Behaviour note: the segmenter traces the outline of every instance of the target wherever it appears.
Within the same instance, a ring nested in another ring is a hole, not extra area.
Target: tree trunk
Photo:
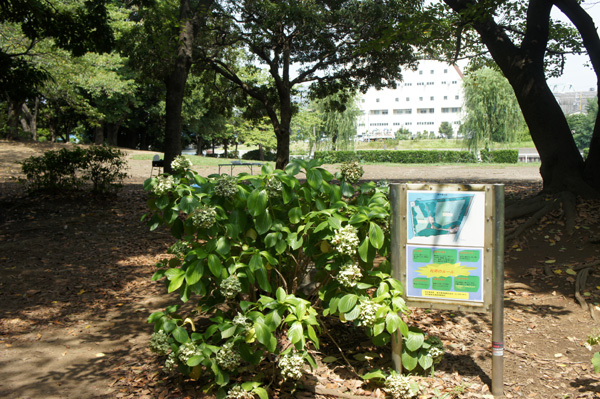
[[[8,113],[7,130],[6,137],[14,140],[18,139],[18,133],[19,129],[18,127],[19,123],[18,110],[21,108],[19,103],[9,99],[8,104]]]
[[[192,21],[192,13],[190,7],[190,0],[180,0],[180,24],[178,53],[171,71],[165,79],[166,87],[166,118],[164,156],[165,165],[164,170],[167,173],[171,173],[171,163],[175,157],[181,154],[181,144],[182,106],[185,86],[191,65],[192,61],[192,49],[194,37],[194,29]]]
[[[565,116],[547,84],[544,68],[544,58],[549,37],[549,26],[550,14],[553,4],[545,0],[530,0],[527,16],[526,32],[520,46],[515,45],[493,18],[491,12],[480,13],[469,11],[472,6],[472,0],[444,0],[452,9],[465,18],[465,22],[473,24],[494,60],[507,78],[514,90],[535,145],[542,161],[540,172],[543,179],[544,191],[555,192],[566,190],[590,196],[592,191],[584,179],[584,164],[573,138]]]
[[[39,97],[36,97],[35,99],[33,111],[29,109],[26,103],[23,103],[21,107],[22,112],[22,116],[20,119],[21,125],[24,131],[30,133],[32,141],[37,141],[37,118],[39,107]]]
[[[111,123],[106,123],[105,125],[107,138],[106,136],[106,138],[107,144],[111,146],[117,146],[118,144],[118,133],[120,125],[119,124]]]
[[[104,143],[104,121],[97,126],[95,128],[95,133],[94,144],[99,145],[103,145]]]

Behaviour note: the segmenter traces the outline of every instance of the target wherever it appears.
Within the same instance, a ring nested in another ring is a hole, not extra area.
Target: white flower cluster
[[[213,226],[216,221],[217,212],[215,208],[211,207],[202,206],[195,210],[192,216],[192,222],[196,228],[203,228],[207,229]]]
[[[364,170],[357,160],[351,162],[347,162],[341,165],[340,170],[342,176],[344,180],[353,184],[356,184],[364,174]]]
[[[240,364],[242,360],[240,355],[234,348],[234,342],[227,342],[221,347],[217,353],[216,358],[217,363],[221,368],[225,370],[232,371],[236,369]]]
[[[375,324],[376,320],[376,314],[381,305],[376,303],[370,299],[360,299],[360,304],[361,312],[359,318],[359,326],[371,327]]]
[[[254,394],[245,390],[239,385],[236,385],[230,389],[227,394],[226,399],[254,399]]]
[[[223,280],[220,285],[221,292],[225,298],[230,299],[234,299],[237,295],[237,294],[241,292],[242,287],[240,282],[236,275],[232,275],[227,278]]]
[[[433,360],[435,364],[440,363],[442,359],[445,352],[443,346],[443,344],[440,338],[436,336],[429,336],[425,341],[431,345],[428,352],[429,355]]]
[[[189,359],[194,356],[197,355],[201,354],[198,348],[192,341],[188,341],[180,346],[177,353],[178,357],[179,360],[184,364],[186,364]]]
[[[282,375],[284,380],[291,379],[298,380],[302,377],[303,373],[303,367],[304,363],[302,355],[297,353],[291,353],[283,355],[280,359],[278,363]]]
[[[341,266],[336,278],[342,285],[348,288],[354,287],[362,276],[362,272],[357,263],[352,262],[348,262]]]
[[[339,252],[346,255],[352,256],[355,254],[358,247],[360,243],[357,233],[357,229],[351,225],[347,225],[336,231],[331,243],[337,250]]]
[[[251,329],[252,325],[252,324],[249,318],[242,314],[238,312],[236,316],[234,317],[232,321],[234,325],[238,326],[243,327],[244,331],[244,335],[245,334]]]
[[[409,377],[398,374],[392,374],[386,378],[384,390],[388,393],[395,399],[407,399],[411,398],[416,397],[418,392],[414,392],[411,386],[411,382]]]
[[[387,180],[378,180],[376,184],[377,188],[384,191],[388,189],[389,189],[389,181]]]
[[[271,176],[271,177],[267,179],[265,186],[266,191],[269,198],[273,198],[278,197],[281,195],[282,185],[281,181],[276,178],[275,176]]]
[[[165,362],[164,367],[164,371],[168,373],[174,372],[177,367],[177,357],[175,353],[176,352],[171,352]]]
[[[162,330],[157,331],[152,334],[149,346],[152,352],[156,353],[160,355],[166,355],[171,349],[169,343],[169,336]]]
[[[175,255],[179,257],[182,257],[186,255],[190,248],[189,246],[189,242],[185,241],[177,241],[169,248],[167,252],[171,254]]]
[[[216,195],[225,198],[231,199],[236,195],[238,190],[237,183],[237,178],[233,176],[225,175],[221,175],[217,180],[214,189]]]
[[[192,167],[192,162],[188,159],[183,156],[179,156],[175,157],[171,164],[171,168],[175,171],[180,172],[182,172]]]
[[[157,184],[154,188],[154,193],[157,195],[164,195],[166,194],[174,188],[175,184],[173,177],[169,175],[160,175],[157,179]]]

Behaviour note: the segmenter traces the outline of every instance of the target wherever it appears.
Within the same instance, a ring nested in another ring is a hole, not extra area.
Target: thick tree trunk
[[[594,192],[584,180],[584,164],[563,113],[547,84],[544,69],[544,58],[548,42],[550,13],[554,3],[544,0],[529,0],[526,31],[520,46],[515,45],[493,18],[491,12],[473,12],[471,0],[443,0],[461,16],[466,16],[465,22],[473,24],[493,58],[513,87],[533,140],[540,155],[542,166],[540,170],[543,179],[545,191],[556,192],[566,190],[590,196]]]
[[[105,124],[106,134],[106,140],[108,145],[113,146],[117,146],[118,144],[118,134],[120,126],[119,124],[111,123],[107,123]]]
[[[39,108],[39,104],[40,102],[39,97],[36,97],[34,104],[33,110],[30,110],[27,104],[23,103],[21,108],[22,112],[22,116],[20,120],[23,130],[30,133],[32,141],[37,141],[37,119]]]
[[[190,7],[190,0],[180,0],[180,20],[179,43],[178,53],[171,71],[165,80],[166,88],[166,118],[164,156],[165,165],[164,170],[167,173],[171,173],[171,163],[175,157],[181,154],[181,140],[182,108],[185,86],[191,65],[192,61],[192,48],[194,37],[194,27],[191,19],[192,15]]]

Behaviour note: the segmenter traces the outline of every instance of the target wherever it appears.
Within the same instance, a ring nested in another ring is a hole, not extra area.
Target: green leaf
[[[308,336],[310,339],[314,344],[317,350],[319,349],[319,340],[315,330],[312,325],[307,325],[307,328]]]
[[[278,287],[276,291],[276,296],[277,300],[279,303],[283,303],[285,300],[287,296],[284,289],[282,287]]]
[[[256,230],[260,235],[265,234],[271,228],[272,222],[272,218],[269,212],[264,212],[257,216],[255,220],[255,224]]]
[[[185,278],[185,275],[182,270],[182,273],[171,281],[169,284],[168,288],[168,292],[170,293],[180,288],[183,283]]]
[[[407,371],[411,371],[415,369],[417,365],[418,362],[417,357],[417,353],[413,352],[409,352],[411,351],[405,349],[402,354],[401,357],[402,364],[403,368],[407,370]]]
[[[265,190],[255,189],[249,196],[247,202],[248,210],[250,214],[255,217],[265,212],[268,201],[268,196]]]
[[[363,375],[362,377],[364,380],[377,379],[386,379],[386,375],[380,370],[376,370],[371,372],[370,372]]]
[[[371,243],[372,246],[378,249],[379,249],[383,246],[384,240],[384,234],[380,226],[373,222],[370,222],[369,233],[369,239]]]
[[[254,389],[253,392],[254,393],[258,395],[260,399],[269,399],[269,397],[267,391],[262,387],[258,387]]]
[[[288,330],[288,331],[287,335],[293,345],[303,340],[303,329],[302,325],[299,321],[295,321],[292,325]]]
[[[196,260],[189,266],[188,267],[185,274],[185,279],[187,284],[189,285],[193,285],[197,283],[201,279],[203,272],[203,266],[202,266],[200,261]]]
[[[228,255],[230,252],[230,242],[228,238],[226,237],[221,237],[217,240],[216,247],[216,252],[224,256]]]
[[[303,245],[303,236],[299,236],[295,233],[293,233],[288,236],[288,242],[290,246],[293,250],[297,250],[299,248]]]
[[[264,267],[263,260],[263,259],[259,253],[255,253],[250,260],[249,265],[251,271],[254,272]]]
[[[341,221],[341,220],[333,216],[328,219],[328,222],[331,227],[336,230],[340,230],[342,226]]]
[[[419,353],[418,360],[418,364],[425,370],[429,369],[433,365],[433,361],[432,357],[428,355],[427,351],[423,350],[422,349]]]
[[[316,169],[309,169],[306,171],[306,175],[307,181],[312,188],[317,189],[322,185],[322,175],[320,171]]]
[[[223,269],[222,264],[220,260],[217,255],[213,254],[209,254],[208,257],[208,262],[209,268],[212,274],[216,277],[221,277],[223,272]]]
[[[365,239],[359,246],[358,251],[360,257],[364,262],[368,262],[369,241],[370,240]]]
[[[276,347],[277,343],[277,339],[274,336],[270,330],[263,322],[257,321],[254,325],[255,330],[256,334],[257,340],[262,344],[271,352],[275,352]]]
[[[354,194],[354,190],[353,186],[344,181],[341,184],[342,195],[345,197],[352,197]]]
[[[226,339],[234,335],[237,328],[238,327],[234,325],[226,329],[221,332],[221,337],[222,339]]]
[[[271,291],[271,287],[269,282],[267,273],[265,268],[260,268],[256,271],[255,272],[255,276],[260,288],[265,291],[269,292]]]
[[[198,365],[204,360],[204,356],[200,355],[196,355],[189,358],[187,362],[187,365],[191,367],[194,367]]]
[[[302,219],[302,211],[300,207],[296,207],[291,209],[288,211],[288,216],[290,223],[294,224],[298,224]]]
[[[288,247],[287,242],[284,240],[279,239],[276,244],[275,249],[277,254],[281,254],[285,252]]]
[[[338,305],[338,309],[340,313],[346,313],[353,309],[356,304],[358,300],[358,296],[354,294],[346,294],[345,296],[341,298]]]
[[[424,340],[424,334],[421,330],[414,328],[410,328],[408,335],[406,338],[405,343],[406,348],[411,351],[416,351],[422,347]]]
[[[401,320],[398,314],[391,312],[386,315],[386,328],[387,332],[391,334],[396,331],[399,327]]]
[[[355,306],[351,311],[344,314],[345,319],[348,321],[352,321],[356,319],[360,316],[361,311],[360,306]]]
[[[600,373],[600,352],[595,352],[592,358],[592,364],[596,373]]]
[[[373,328],[373,333],[374,335],[378,335],[382,333],[385,329],[385,322],[381,321],[383,322],[376,323]]]
[[[155,205],[161,210],[163,210],[169,205],[170,201],[169,197],[165,195],[164,196],[158,197],[155,202]]]
[[[180,326],[179,326],[174,329],[172,334],[174,339],[180,343],[186,343],[189,339],[189,337],[186,329]]]
[[[264,241],[267,248],[274,247],[277,243],[281,233],[275,232],[271,232],[265,236]]]

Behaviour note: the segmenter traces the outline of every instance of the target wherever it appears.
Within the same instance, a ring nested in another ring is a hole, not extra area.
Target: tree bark
[[[593,191],[584,179],[584,164],[573,138],[565,116],[547,84],[544,68],[544,57],[549,37],[550,12],[554,4],[545,0],[530,0],[528,10],[526,32],[520,47],[514,44],[502,29],[496,23],[490,13],[479,14],[475,13],[465,13],[474,3],[470,0],[444,0],[450,7],[474,26],[491,55],[510,83],[514,90],[535,145],[542,161],[540,172],[543,179],[543,187],[546,192],[570,191],[585,195],[594,195]]]
[[[23,130],[31,134],[31,138],[33,141],[37,141],[37,118],[39,109],[39,105],[40,101],[38,96],[36,96],[33,110],[30,110],[27,104],[23,103],[21,108],[23,117],[20,119]]]

